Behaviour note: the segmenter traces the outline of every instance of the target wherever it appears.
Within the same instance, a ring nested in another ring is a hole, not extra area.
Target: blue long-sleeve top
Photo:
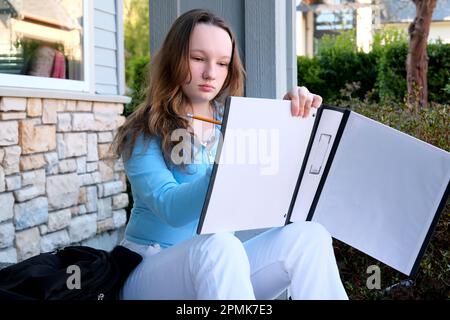
[[[216,142],[208,152],[204,146],[194,147],[194,161],[183,169],[178,166],[167,164],[164,159],[159,138],[153,138],[145,140],[143,136],[139,136],[134,147],[130,158],[124,162],[125,170],[130,183],[134,202],[130,218],[125,231],[125,239],[140,244],[148,244],[157,243],[163,247],[168,247],[195,236],[198,223],[206,196],[212,169],[211,159],[214,159],[217,148]],[[220,126],[215,126],[216,137],[220,131]]]

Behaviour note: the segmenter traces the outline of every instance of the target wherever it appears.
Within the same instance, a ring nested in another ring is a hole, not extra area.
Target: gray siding
[[[247,37],[246,46],[246,51],[251,57],[246,58],[247,83],[259,85],[255,86],[247,85],[247,96],[266,98],[276,98],[276,87],[271,80],[277,75],[277,68],[274,62],[278,48],[274,45],[278,39],[274,28],[276,15],[275,11],[273,7],[261,6],[259,0],[249,0],[245,2],[246,7],[245,9],[246,15],[245,20],[247,31],[245,35]]]
[[[94,32],[95,84],[95,92],[101,94],[119,94],[118,66],[118,53],[117,32],[119,26],[117,26],[116,5],[116,0],[94,0],[94,7],[93,19],[94,27]],[[117,2],[121,4],[121,0],[117,0]]]
[[[117,64],[116,57],[115,53],[117,52],[115,50],[100,48],[102,47],[98,47],[95,51],[95,57],[96,65],[99,66],[104,66],[109,67],[116,68]]]

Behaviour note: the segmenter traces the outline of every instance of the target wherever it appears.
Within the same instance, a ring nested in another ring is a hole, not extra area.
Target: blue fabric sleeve
[[[199,178],[187,183],[178,183],[171,172],[168,168],[164,160],[160,146],[157,139],[151,139],[148,145],[144,145],[142,138],[138,138],[131,157],[125,163],[125,167],[129,181],[132,187],[134,197],[138,197],[149,209],[163,221],[173,227],[181,227],[197,219],[199,219],[205,198],[212,170],[211,166],[207,167],[205,174],[199,176]]]

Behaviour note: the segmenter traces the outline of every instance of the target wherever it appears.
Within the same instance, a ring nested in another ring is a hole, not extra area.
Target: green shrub
[[[429,101],[448,104],[450,101],[450,82],[449,84],[450,76],[450,44],[444,44],[439,42],[428,45],[429,64],[428,75],[428,81]],[[445,88],[449,87],[449,89]]]
[[[381,102],[391,100],[403,101],[407,91],[406,74],[406,67],[405,65],[408,48],[407,42],[396,42],[385,46],[384,49],[377,53],[378,60],[377,65],[377,77],[375,87]]]
[[[406,76],[406,61],[408,50],[408,43],[403,41],[387,44],[380,54],[378,65],[378,72],[376,86],[382,101],[385,99],[394,99],[402,102],[407,91]],[[437,42],[428,45],[427,51],[429,59],[428,66],[428,85],[429,101],[440,103],[448,103],[450,100],[450,94],[445,91],[447,80],[450,76],[450,45]]]
[[[305,86],[312,92],[320,92],[323,96],[323,92],[325,92],[326,84],[326,80],[322,76],[321,71],[321,67],[319,63],[319,59],[315,57],[313,58],[309,58],[301,56],[297,56],[297,65],[298,83]]]
[[[345,52],[348,53],[353,52],[354,54],[357,50],[356,45],[356,34],[354,30],[350,30],[341,32],[338,36],[330,35],[326,34],[322,36],[318,43],[317,54],[319,56],[335,56]]]
[[[325,35],[318,43],[318,54],[315,58],[298,57],[298,83],[307,87],[311,91],[319,93],[327,101],[333,101],[342,98],[340,91],[346,88],[347,85],[352,85],[354,89],[351,93],[353,97],[365,98],[363,96],[374,87],[376,78],[376,70],[375,55],[356,51],[355,36],[354,32],[348,31],[336,37]]]
[[[450,77],[448,81],[449,83],[445,86],[444,91],[449,94],[450,94]]]
[[[124,114],[126,116],[132,113],[137,106],[142,102],[145,94],[145,89],[147,85],[148,65],[149,67],[150,58],[148,55],[143,57],[135,57],[129,61],[129,65],[127,67],[129,70],[131,79],[130,82],[130,90],[129,94],[133,100],[125,107]]]
[[[393,100],[403,101],[407,92],[406,77],[406,59],[408,51],[408,42],[406,33],[394,30],[388,30],[374,35],[373,51],[366,53],[357,51],[355,45],[354,34],[350,32],[345,32],[335,37],[327,36],[318,41],[318,54],[313,58],[297,57],[298,79],[298,84],[307,86],[311,91],[321,94],[325,101],[332,102],[345,97],[358,98],[362,99],[368,94],[372,100],[384,102]],[[428,83],[429,101],[439,103],[448,103],[450,97],[448,80],[450,76],[450,44],[437,43],[428,45],[429,66],[428,73]]]

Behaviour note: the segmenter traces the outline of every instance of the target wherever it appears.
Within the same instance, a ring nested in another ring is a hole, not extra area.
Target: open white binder
[[[450,153],[349,110],[324,106],[305,119],[291,117],[290,102],[281,100],[229,97],[226,103],[222,127],[223,141],[219,144],[211,179],[198,228],[198,234],[255,229],[282,226],[290,222],[310,220],[321,223],[337,239],[408,275],[415,273],[449,194],[450,166]]]

